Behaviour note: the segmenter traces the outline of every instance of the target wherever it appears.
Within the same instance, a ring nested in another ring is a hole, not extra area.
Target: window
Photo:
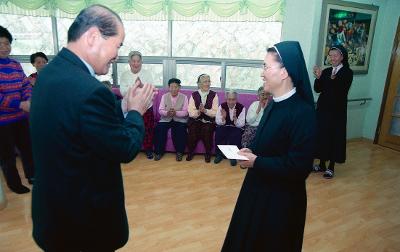
[[[281,23],[277,22],[215,22],[199,21],[195,22],[187,21],[173,21],[173,27],[172,50],[173,56],[180,57],[196,57],[219,58],[250,59],[257,59],[261,60],[265,53],[265,49],[280,41],[281,31]]]
[[[30,55],[33,53],[40,51],[48,55],[54,54],[54,48],[53,43],[52,32],[51,17],[38,17],[17,15],[5,14],[0,14],[0,24],[7,28],[12,35],[14,39],[12,43],[12,49],[11,54],[16,55]]]
[[[197,80],[198,76],[205,73],[206,74],[210,75],[211,83],[211,87],[215,87],[219,88],[221,87],[221,83],[220,79],[221,75],[221,66],[217,65],[205,65],[183,64],[177,64],[177,78],[181,80],[181,84],[182,86],[186,86],[197,87]]]
[[[30,76],[29,75],[36,72],[36,70],[31,63],[21,63],[21,65],[26,76]]]
[[[225,85],[227,89],[237,89],[256,90],[261,86],[263,85],[263,82],[261,78],[261,74],[262,68],[244,67],[228,66],[226,72],[226,85]]]
[[[63,18],[57,18],[57,24],[59,49],[60,50],[67,45],[67,38],[68,30],[74,20],[75,19]]]
[[[142,55],[149,56],[167,56],[168,34],[168,21],[131,21],[123,20],[125,31],[125,39],[123,45],[119,51],[119,55],[124,56],[128,56],[129,52],[133,50],[140,51]]]
[[[125,40],[119,51],[120,59],[117,64],[117,71],[115,75],[120,79],[122,72],[130,70],[128,64],[124,63],[130,51],[139,50],[149,64],[143,64],[143,68],[152,74],[155,86],[162,86],[166,83],[168,78],[175,77],[180,78],[184,87],[197,87],[197,77],[203,73],[209,74],[211,78],[211,87],[216,88],[255,90],[263,84],[260,75],[261,70],[257,66],[258,60],[260,63],[265,55],[265,49],[280,41],[282,22],[235,22],[201,21],[135,21],[123,19],[125,30]],[[39,17],[4,14],[0,16],[0,24],[5,24],[15,38],[12,47],[12,55],[29,55],[40,50],[48,55],[55,55],[52,31],[52,20],[56,21],[59,50],[67,45],[67,32],[74,19],[59,17],[53,19],[49,17]],[[27,75],[35,71],[27,57],[16,57],[21,60]],[[108,80],[113,83],[112,68],[106,76],[96,76],[100,80]],[[226,78],[224,85],[220,81],[223,72]],[[172,59],[169,50],[169,45],[172,49]],[[168,35],[172,31],[172,40]]]

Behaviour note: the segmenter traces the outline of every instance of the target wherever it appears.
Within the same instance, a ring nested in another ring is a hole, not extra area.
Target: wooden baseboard
[[[373,140],[362,137],[358,138],[355,138],[347,139],[348,144],[349,143],[356,142],[360,142],[371,143],[372,145],[373,141]]]

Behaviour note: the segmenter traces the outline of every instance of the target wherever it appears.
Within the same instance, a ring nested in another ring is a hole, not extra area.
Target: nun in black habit
[[[320,93],[317,103],[317,148],[316,157],[320,159],[320,164],[313,167],[315,171],[325,172],[323,176],[328,179],[333,178],[334,174],[334,167],[335,163],[344,163],[346,158],[346,135],[347,113],[347,100],[348,94],[353,78],[353,72],[349,67],[347,50],[342,45],[336,45],[329,49],[329,55],[332,66],[323,70],[316,66],[314,68],[314,77],[315,75],[314,88],[315,92]],[[325,162],[330,161],[328,169]]]
[[[316,122],[312,93],[309,79],[302,51],[299,43],[295,41],[278,42],[274,47],[268,49],[264,61],[264,69],[261,76],[264,82],[264,90],[273,94],[273,100],[264,112],[255,137],[249,149],[245,148],[240,150],[239,154],[246,156],[250,160],[238,162],[243,166],[248,168],[234,211],[228,231],[222,248],[223,252],[291,251],[289,252],[301,251],[306,214],[307,199],[305,181],[312,169],[315,142]]]

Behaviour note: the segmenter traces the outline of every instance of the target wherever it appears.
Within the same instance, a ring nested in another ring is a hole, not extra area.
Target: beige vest
[[[181,93],[178,93],[177,102],[176,100],[175,106],[172,106],[171,98],[172,98],[170,93],[168,92],[169,93],[165,94],[164,101],[164,105],[163,105],[167,111],[171,108],[173,108],[177,111],[179,111],[183,109],[185,99],[185,95]],[[186,123],[188,118],[187,116],[185,117],[178,117],[174,116],[173,118],[165,116],[161,116],[160,121],[161,122],[169,122],[173,119],[174,121],[179,122]]]

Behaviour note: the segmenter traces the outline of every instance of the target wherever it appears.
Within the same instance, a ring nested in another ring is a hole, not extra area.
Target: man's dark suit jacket
[[[122,114],[120,102],[116,101],[113,94],[104,85],[91,75],[88,69],[80,58],[68,49],[64,48],[40,73],[33,92],[30,117],[30,121],[35,171],[35,183],[33,187],[32,200],[33,238],[43,250],[58,251],[87,250],[100,251],[114,250],[123,246],[128,240],[129,232],[124,200],[124,191],[120,163],[132,161],[140,149],[144,135],[144,126],[142,116],[136,111],[130,111],[125,119]]]

